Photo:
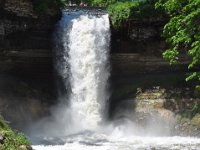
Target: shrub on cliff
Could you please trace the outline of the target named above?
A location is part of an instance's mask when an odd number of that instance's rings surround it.
[[[109,5],[107,6],[109,14],[111,18],[111,20],[114,26],[118,26],[123,22],[124,22],[128,21],[131,17],[134,18],[151,17],[156,15],[160,15],[160,11],[159,10],[155,10],[155,6],[154,8],[155,2],[158,0],[130,0],[121,0],[123,1],[118,1],[113,3],[109,3]]]
[[[190,63],[187,69],[191,69],[198,65],[200,61],[200,25],[199,27],[200,21],[200,0],[175,0],[177,1],[171,0],[158,0],[157,4],[156,2],[156,7],[160,9],[160,8],[168,14],[170,18],[169,22],[165,25],[163,34],[166,39],[167,43],[169,44],[170,48],[166,50],[163,54],[163,57],[168,60],[169,60],[171,64],[177,63],[179,61],[180,55],[183,52],[187,54],[192,58]],[[187,78],[186,79],[187,81],[194,78],[200,80],[200,73],[198,72],[194,72]]]
[[[130,18],[130,17],[134,10],[137,10],[138,4],[139,6],[138,2],[116,2],[116,3],[109,5],[108,6],[108,11],[110,15],[112,22],[115,25],[119,25],[124,21]]]
[[[11,129],[8,125],[3,119],[0,115],[0,149],[3,150],[31,150],[32,148],[31,149],[30,144],[29,142],[22,133],[15,132],[11,130]]]

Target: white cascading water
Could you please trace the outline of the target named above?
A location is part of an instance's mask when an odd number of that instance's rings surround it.
[[[59,145],[54,144],[44,145],[36,145],[32,147],[36,150],[151,150],[149,149],[162,150],[164,149],[169,150],[200,150],[200,140],[196,138],[184,137],[159,137],[137,136],[133,133],[137,130],[132,123],[128,126],[125,124],[121,126],[113,125],[107,125],[107,127],[102,127],[98,130],[100,122],[103,122],[106,102],[109,96],[107,92],[107,82],[109,75],[109,53],[110,31],[108,15],[95,16],[87,15],[86,13],[81,15],[79,12],[74,12],[70,14],[64,13],[62,20],[60,21],[58,34],[59,34],[57,41],[60,49],[57,52],[58,61],[56,67],[61,77],[68,95],[64,95],[61,99],[65,101],[69,100],[68,105],[59,106],[58,112],[54,113],[57,119],[53,125],[48,131],[55,130],[54,137],[58,132],[62,143]],[[50,137],[46,138],[53,143],[58,139]],[[61,132],[56,131],[61,129]]]
[[[98,125],[102,120],[102,110],[107,99],[107,81],[109,76],[108,63],[109,44],[110,38],[110,31],[108,15],[104,15],[100,17],[90,16],[86,15],[82,15],[72,21],[72,26],[69,32],[69,46],[64,48],[68,53],[69,57],[65,60],[69,62],[70,70],[70,83],[71,87],[70,102],[70,108],[72,116],[74,119],[75,125],[81,125],[83,129],[96,129]]]
[[[109,54],[110,28],[109,19],[107,14],[99,16],[90,15],[86,14],[83,15],[79,12],[77,12],[73,14],[75,16],[64,13],[64,18],[60,23],[62,30],[62,37],[61,37],[63,45],[62,58],[57,61],[57,66],[58,71],[61,75],[66,89],[71,88],[68,93],[68,97],[64,100],[69,101],[68,108],[66,108],[70,114],[71,122],[71,126],[80,130],[88,130],[86,129],[95,130],[98,126],[98,125],[103,119],[103,112],[105,112],[105,104],[108,98],[107,87],[107,82],[109,75],[109,64],[108,60]]]

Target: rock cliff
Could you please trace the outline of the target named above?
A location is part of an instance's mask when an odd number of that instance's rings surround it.
[[[49,11],[44,15],[40,15],[34,11],[34,7],[31,0],[1,0],[0,3],[0,47],[0,57],[1,71],[15,72],[18,71],[25,72],[27,73],[32,70],[32,72],[36,71],[37,72],[52,72],[52,61],[50,57],[52,56],[52,39],[53,33],[55,29],[55,25],[60,17],[60,11],[53,10]]]
[[[0,0],[0,80],[0,111],[7,121],[9,120],[11,126],[19,129],[23,126],[26,126],[34,120],[37,120],[39,116],[43,116],[49,113],[47,109],[51,102],[55,103],[55,88],[53,74],[52,45],[52,37],[55,30],[55,26],[60,17],[60,10],[50,10],[44,15],[39,14],[35,11],[33,3],[35,1],[29,0]]]

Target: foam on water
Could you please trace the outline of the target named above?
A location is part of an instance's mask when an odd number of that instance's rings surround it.
[[[144,137],[130,136],[132,137],[120,138],[117,139],[113,137],[108,137],[103,140],[101,137],[99,140],[99,142],[96,136],[94,140],[97,142],[92,141],[92,139],[89,142],[87,137],[82,138],[81,140],[77,138],[76,140],[72,141],[69,142],[64,145],[50,146],[46,146],[42,145],[38,146],[34,146],[34,149],[39,150],[200,150],[200,140],[195,138],[183,137]]]

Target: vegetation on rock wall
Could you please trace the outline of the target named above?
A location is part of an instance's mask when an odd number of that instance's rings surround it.
[[[3,150],[31,150],[32,148],[31,149],[30,144],[29,142],[22,133],[15,132],[11,130],[7,123],[5,122],[1,116],[0,117],[0,149]]]
[[[171,47],[162,54],[164,58],[169,60],[171,64],[178,63],[180,54],[184,51],[192,58],[191,62],[188,67],[188,69],[191,69],[195,67],[199,63],[200,59],[200,25],[199,27],[200,21],[200,0],[175,0],[177,1],[171,0],[159,0],[157,4],[156,2],[156,7],[162,9],[167,12],[170,18],[169,22],[165,25],[164,30],[164,37],[166,37],[167,44],[168,42],[170,46]],[[187,78],[186,79],[187,81],[195,78],[199,80],[200,80],[200,73],[198,72],[194,72]]]

